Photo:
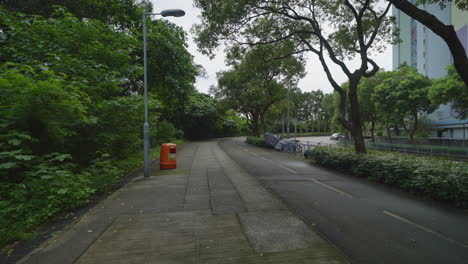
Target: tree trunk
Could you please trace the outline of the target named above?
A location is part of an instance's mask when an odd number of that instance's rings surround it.
[[[260,136],[259,121],[259,117],[257,116],[253,116],[252,114],[251,127],[253,136],[259,137]]]
[[[414,121],[413,126],[409,132],[410,140],[411,143],[414,143],[414,134],[416,133],[418,126],[418,120],[417,113],[415,113],[413,115],[414,117]]]
[[[391,138],[391,133],[390,126],[388,125],[386,125],[386,129],[388,138],[391,139],[392,137]]]
[[[351,135],[354,141],[355,147],[355,152],[360,153],[366,153],[365,141],[364,140],[362,128],[362,122],[359,104],[357,93],[357,88],[359,81],[357,80],[350,80],[349,85],[348,97],[349,101],[350,109],[350,129]]]
[[[397,123],[396,125],[394,125],[395,136],[398,136],[396,137],[400,136],[400,131]]]
[[[373,121],[375,120],[371,121],[371,131],[370,129],[371,135],[371,142],[375,142],[375,137],[374,133],[375,127],[375,121]]]
[[[261,127],[263,131],[263,133],[266,133],[267,132],[267,128],[265,120],[266,119],[262,116],[261,118],[260,116]]]
[[[406,0],[387,0],[407,15],[416,20],[430,29],[445,41],[449,48],[453,58],[455,68],[465,84],[465,86],[468,90],[468,58],[465,50],[455,31],[454,27],[451,25],[445,25],[433,15],[419,8]]]

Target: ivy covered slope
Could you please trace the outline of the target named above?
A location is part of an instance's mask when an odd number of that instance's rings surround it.
[[[1,246],[14,240],[31,236],[36,227],[58,214],[86,203],[93,194],[106,191],[121,180],[129,170],[141,165],[143,111],[142,88],[141,35],[137,22],[121,23],[117,26],[90,18],[79,18],[60,7],[46,17],[14,12],[0,5],[0,242]],[[167,57],[153,58],[158,52],[150,54],[150,59],[159,60],[166,65],[171,61],[180,61],[171,70],[153,69],[152,74],[159,74],[157,81],[153,75],[149,79],[159,86],[150,85],[150,91],[160,90],[160,97],[151,96],[149,102],[152,145],[182,137],[183,133],[175,127],[183,115],[184,108],[172,108],[164,103],[163,97],[172,102],[183,101],[195,92],[193,86],[197,72],[191,56],[185,48],[185,34],[180,28],[162,21],[152,21],[149,26],[149,39],[157,40]],[[166,92],[175,87],[179,90],[174,96]],[[122,26],[137,24],[135,28]]]
[[[346,171],[358,176],[364,177],[398,187],[404,190],[437,200],[450,202],[461,207],[468,207],[468,162],[445,160],[440,158],[430,157],[420,157],[408,154],[379,152],[371,153],[366,155],[356,154],[349,150],[338,148],[333,148],[317,147],[308,155],[313,159],[315,163],[328,167]]]

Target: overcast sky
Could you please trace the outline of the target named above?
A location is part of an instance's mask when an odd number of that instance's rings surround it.
[[[193,40],[193,36],[189,32],[193,24],[199,23],[200,10],[194,7],[192,0],[152,0],[155,13],[165,9],[183,9],[187,14],[183,17],[170,17],[168,20],[182,27],[189,34],[188,41],[189,46],[188,49],[190,53],[194,55],[195,63],[202,65],[207,70],[208,78],[197,78],[196,87],[200,92],[208,93],[209,87],[217,84],[216,72],[227,69],[224,62],[224,53],[222,49],[218,50],[217,54],[215,59],[211,60],[197,51],[197,47]],[[303,91],[309,91],[321,89],[322,91],[331,92],[334,90],[327,79],[322,67],[316,55],[309,53],[307,57],[307,64],[306,69],[307,75],[299,83],[299,88]],[[391,47],[390,45],[384,53],[375,56],[375,60],[378,65],[386,70],[391,70],[392,62]],[[330,64],[331,71],[336,80],[340,83],[347,81],[347,79],[340,69],[332,64]],[[358,61],[348,63],[348,65],[359,65]]]

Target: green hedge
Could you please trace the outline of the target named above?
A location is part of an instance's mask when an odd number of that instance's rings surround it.
[[[346,171],[352,174],[392,185],[413,193],[421,194],[432,199],[451,202],[460,207],[468,207],[468,162],[447,160],[430,157],[421,157],[398,153],[385,153],[357,154],[348,149],[317,147],[308,154],[313,159],[315,163],[325,166]]]
[[[259,146],[264,147],[271,148],[271,146],[266,143],[263,137],[259,137],[249,136],[248,138],[247,136],[246,142],[250,144]]]

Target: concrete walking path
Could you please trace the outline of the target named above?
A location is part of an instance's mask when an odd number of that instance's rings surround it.
[[[262,186],[257,179],[236,164],[218,145],[218,141],[207,141],[187,144],[177,153],[178,165],[177,170],[163,171],[153,168],[151,177],[147,179],[138,177],[92,209],[85,215],[54,236],[36,250],[21,260],[20,263],[197,263],[347,263],[346,258],[292,212],[279,200]]]

